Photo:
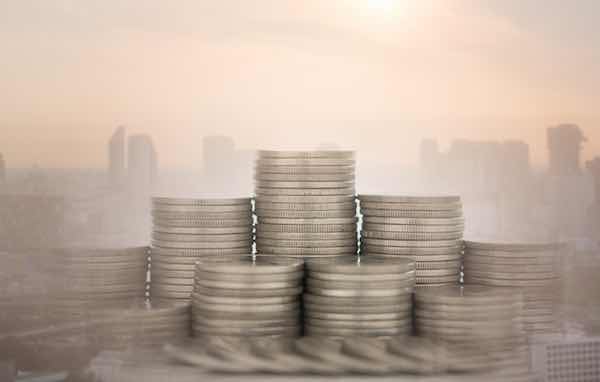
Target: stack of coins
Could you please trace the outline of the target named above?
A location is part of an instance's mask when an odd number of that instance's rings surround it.
[[[415,265],[413,260],[400,258],[394,259],[371,256],[362,258],[347,256],[328,259],[315,259],[307,262],[306,292],[303,297],[305,335],[315,336],[340,337],[358,336],[387,337],[409,334],[412,329],[412,294],[415,283]]]
[[[415,328],[418,335],[443,342],[470,346],[493,357],[500,364],[517,369],[526,368],[528,353],[524,346],[524,333],[519,319],[522,302],[520,294],[514,292],[491,287],[479,286],[453,286],[449,287],[429,288],[415,292]]]
[[[52,256],[54,260],[52,267],[55,277],[55,285],[52,289],[52,303],[51,307],[58,321],[78,321],[94,319],[99,311],[104,309],[129,306],[133,303],[138,303],[146,298],[146,285],[148,258],[148,247],[121,249],[66,249],[53,251]]]
[[[353,151],[309,151],[305,152],[287,151],[260,151],[256,166],[256,214],[258,218],[256,233],[256,247],[259,254],[306,257],[353,255],[357,254],[357,226],[355,192],[355,164]]]
[[[218,199],[189,199],[153,198],[153,231],[152,236],[150,297],[153,301],[162,300],[188,302],[193,289],[195,262],[203,256],[217,256],[247,254],[252,251],[253,231],[252,207],[250,198]]]
[[[193,328],[194,335],[201,338],[224,337],[295,337],[301,333],[300,314],[300,298],[303,288],[304,265],[301,259],[265,257],[254,257],[249,255],[229,258],[206,257],[198,261],[196,266],[195,287],[192,298]]]
[[[560,266],[562,255],[566,249],[565,245],[556,243],[500,243],[467,241],[465,244],[464,273],[465,284],[477,284],[511,288],[522,293],[524,301],[522,316],[523,326],[529,335],[555,333],[560,331],[559,311],[561,292]]]
[[[99,313],[88,330],[101,349],[111,349],[127,347],[135,347],[158,346],[168,343],[184,342],[191,334],[191,314],[189,306],[144,303],[130,307],[126,309],[104,311]]]
[[[359,195],[360,205],[363,221],[361,237],[361,255],[378,255],[408,257],[416,261],[416,278],[417,286],[440,286],[459,283],[460,279],[460,272],[462,252],[462,240],[464,228],[464,222],[460,197],[456,196],[425,197],[401,196]]]

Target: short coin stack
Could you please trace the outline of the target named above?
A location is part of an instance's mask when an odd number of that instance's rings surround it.
[[[416,261],[416,278],[417,286],[439,286],[459,283],[462,252],[462,240],[464,229],[464,222],[460,197],[456,196],[423,197],[403,196],[359,195],[360,204],[363,221],[361,237],[361,255],[375,255],[409,257]]]
[[[51,308],[56,315],[56,319],[63,322],[78,321],[84,321],[94,319],[99,311],[106,309],[129,306],[133,303],[138,303],[146,298],[146,284],[148,257],[148,248],[143,246],[138,248],[110,249],[73,248],[52,251],[52,256],[54,260],[52,267],[55,278],[55,287],[51,288],[52,300]]]
[[[353,151],[260,151],[256,166],[256,214],[258,218],[256,233],[256,245],[258,254],[306,257],[316,257],[346,255],[355,255],[357,251],[356,231],[357,227],[355,192],[355,164]]]
[[[419,290],[415,294],[415,328],[418,335],[443,342],[467,345],[493,356],[499,362],[506,364],[509,359],[513,359],[521,368],[523,359],[527,357],[527,352],[523,347],[523,333],[519,318],[521,306],[521,296],[517,293],[496,288],[481,286],[451,286]]]
[[[197,199],[153,198],[153,224],[151,262],[151,280],[150,295],[153,301],[162,300],[188,302],[193,288],[195,261],[204,256],[217,256],[247,254],[251,253],[253,237],[253,224],[251,198],[215,199]]]
[[[300,316],[300,298],[303,288],[304,265],[301,259],[244,256],[232,257],[227,258],[207,257],[202,259],[196,264],[195,289],[192,297],[193,329],[194,335],[201,338],[222,337],[296,337],[301,333]]]
[[[394,259],[373,256],[362,258],[347,256],[328,259],[316,259],[307,261],[306,292],[303,297],[305,335],[335,337],[369,336],[374,337],[387,337],[410,334],[412,327],[412,294],[415,283],[415,268],[414,261],[400,258]]]
[[[511,288],[516,292],[522,293],[524,301],[522,316],[523,326],[529,335],[555,333],[559,331],[559,315],[558,308],[561,294],[560,281],[560,270],[561,256],[565,249],[564,244],[550,243],[499,243],[466,241],[465,246],[464,269],[465,284],[476,284]]]

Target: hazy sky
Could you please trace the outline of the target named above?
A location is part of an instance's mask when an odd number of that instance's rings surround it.
[[[10,166],[105,167],[107,139],[118,124],[126,125],[130,133],[147,132],[154,137],[162,166],[197,166],[200,156],[201,137],[210,134],[233,135],[241,148],[311,148],[325,141],[356,149],[366,158],[405,163],[415,163],[420,138],[437,136],[444,145],[453,137],[480,139],[524,138],[531,143],[533,160],[543,164],[546,154],[544,127],[561,122],[579,122],[589,139],[584,156],[600,155],[600,1],[590,0],[254,0],[159,0],[0,0],[0,149]]]

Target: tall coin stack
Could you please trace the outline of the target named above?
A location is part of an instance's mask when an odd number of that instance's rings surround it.
[[[300,314],[300,300],[303,288],[304,265],[302,259],[243,256],[238,257],[222,258],[214,257],[201,259],[196,266],[195,288],[192,299],[193,332],[196,337],[205,338],[223,337],[228,338],[253,337],[296,337],[301,333]]]
[[[361,238],[361,255],[375,255],[408,257],[416,260],[416,286],[438,286],[456,284],[460,281],[460,272],[462,253],[462,240],[464,229],[464,221],[460,197],[456,196],[422,197],[404,196],[358,195],[363,219]]]
[[[52,251],[53,258],[52,271],[56,279],[55,283],[56,287],[52,288],[52,309],[56,315],[56,320],[64,322],[93,320],[101,310],[114,308],[125,307],[139,303],[146,298],[146,282],[148,258],[148,247],[139,247],[138,248],[112,249],[71,248]]]
[[[522,304],[520,294],[509,291],[491,287],[479,286],[450,286],[420,290],[415,295],[415,328],[418,335],[435,340],[465,346],[469,346],[492,359],[495,368],[501,368],[510,373],[528,372],[528,352],[523,340],[523,331],[519,317]],[[479,362],[474,359],[470,362]]]
[[[355,192],[355,166],[354,153],[349,151],[259,151],[255,172],[256,186],[256,206],[255,211],[258,218],[256,233],[256,245],[258,254],[305,257],[314,257],[352,255],[357,254],[357,226]]]
[[[546,243],[501,243],[465,241],[464,272],[465,284],[475,284],[511,288],[516,292],[522,293],[524,301],[524,307],[522,313],[522,322],[528,335],[556,333],[560,331],[559,308],[561,293],[560,267],[562,255],[566,248],[564,244]]]
[[[216,199],[193,199],[153,198],[153,228],[152,239],[150,296],[153,301],[165,300],[170,301],[189,302],[193,288],[195,264],[198,259],[204,256],[218,256],[248,254],[252,252],[253,231],[251,198]]]
[[[356,336],[387,337],[409,334],[412,330],[412,294],[415,283],[415,265],[413,260],[400,258],[392,259],[373,256],[361,258],[344,256],[330,259],[316,259],[307,261],[306,292],[303,297],[305,335],[339,338]]]

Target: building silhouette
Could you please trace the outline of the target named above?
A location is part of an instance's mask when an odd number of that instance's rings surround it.
[[[551,175],[562,176],[577,174],[581,171],[580,163],[581,151],[581,144],[587,140],[581,130],[576,124],[561,124],[547,129],[547,137],[549,153],[549,171]]]
[[[0,184],[1,184],[5,183],[6,179],[6,164],[2,153],[0,153]]]
[[[123,185],[126,173],[126,160],[125,145],[126,135],[125,128],[121,126],[117,128],[113,135],[110,137],[108,148],[109,161],[108,165],[109,181],[109,185],[112,190],[120,189]]]
[[[158,164],[157,153],[154,146],[152,138],[148,135],[132,135],[128,139],[127,180],[130,190],[139,191],[150,194],[156,185],[158,172]]]

